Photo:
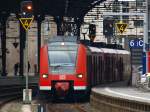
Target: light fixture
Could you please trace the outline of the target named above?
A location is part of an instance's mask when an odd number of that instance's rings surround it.
[[[28,11],[29,10],[32,10],[32,6],[28,5],[30,6],[27,6]]]
[[[42,77],[44,78],[48,78],[48,74],[43,74]]]
[[[66,44],[64,43],[63,41],[61,44],[62,46]]]
[[[83,78],[83,74],[77,74],[77,78]]]

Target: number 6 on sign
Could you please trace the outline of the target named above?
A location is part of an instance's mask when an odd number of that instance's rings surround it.
[[[130,47],[134,47],[135,43],[134,45],[134,40],[132,40],[129,42],[130,46]]]

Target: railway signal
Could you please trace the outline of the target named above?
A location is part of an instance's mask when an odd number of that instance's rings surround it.
[[[25,47],[26,45],[25,54],[26,52],[25,56],[25,60],[26,58],[25,63],[25,69],[24,67],[26,74],[26,89],[23,90],[23,99],[24,103],[31,103],[32,97],[31,99],[32,95],[32,89],[31,91],[28,87],[28,77],[29,73],[28,68],[29,67],[28,62],[28,31],[27,31],[29,28],[33,20],[33,8],[32,1],[22,1],[21,4],[21,18],[19,18],[19,19],[21,23],[21,24],[25,30],[26,32]]]
[[[110,20],[104,19],[103,24],[103,33],[106,37],[110,37],[113,36],[113,28],[114,30],[113,25],[114,21],[112,20]]]
[[[89,27],[89,37],[92,42],[93,42],[96,36],[96,25],[94,24],[90,24]]]
[[[22,1],[21,4],[21,10],[22,16],[27,17],[32,17],[33,12],[33,8],[32,1]]]

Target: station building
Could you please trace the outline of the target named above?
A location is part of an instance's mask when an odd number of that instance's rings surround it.
[[[144,6],[145,7],[146,6],[145,1],[146,0],[137,0],[137,4],[136,2],[115,2],[111,0],[108,0],[96,6],[85,15],[84,20],[84,25],[83,23],[80,29],[80,35],[81,39],[84,39],[84,35],[85,35],[85,39],[89,39],[89,24],[91,23],[96,25],[96,38],[93,40],[97,42],[114,43],[121,44],[124,48],[130,50],[128,45],[130,40],[136,38],[143,38],[143,20],[144,18],[140,16],[111,16],[105,16],[105,18],[102,14],[106,12],[128,12],[145,12]],[[19,30],[20,26],[19,25],[19,21],[16,17],[15,14],[11,14],[7,21],[7,26],[6,24],[7,32],[7,38],[6,42],[7,42],[6,46],[7,50],[6,55],[6,69],[8,74],[13,75],[14,71],[14,64],[18,62],[19,62],[19,45],[15,48],[13,44],[14,42],[18,42],[19,44]],[[34,73],[34,68],[37,63],[37,22],[35,21],[34,20],[28,32],[29,48],[29,61],[31,66],[30,73]],[[57,26],[52,16],[45,16],[45,20],[42,23],[41,29],[42,45],[46,43],[49,38],[55,36],[57,33]],[[110,38],[105,35],[103,35],[103,20],[107,18],[111,18],[109,19],[114,20],[116,21],[113,21],[113,34]],[[133,63],[138,66],[142,64],[141,63],[142,49],[136,49],[134,55],[135,59],[133,59]],[[123,34],[120,34],[117,30],[115,24],[120,21],[121,19],[123,22],[128,24],[127,28]],[[0,47],[0,72],[2,64],[1,60],[1,54],[2,56],[1,49],[1,44]],[[68,35],[67,33],[66,31],[66,35]]]

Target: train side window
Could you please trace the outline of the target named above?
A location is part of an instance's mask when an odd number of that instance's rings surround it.
[[[105,73],[104,74],[106,83],[107,81],[107,76],[108,72],[107,74],[108,70],[107,72],[108,68],[108,59],[106,54],[105,61]]]
[[[88,68],[90,72],[89,71],[90,77],[89,81],[90,80],[91,87],[92,86],[92,82],[93,74],[93,66],[92,62],[93,64],[92,59],[93,58],[91,54],[90,56],[90,59],[89,64],[90,62],[89,67],[90,68]]]
[[[99,84],[99,72],[100,74],[99,70],[100,71],[99,65],[100,63],[99,62],[100,58],[99,60],[100,56],[98,54],[97,59],[97,84]]]
[[[99,66],[100,70],[100,75],[99,73],[100,77],[99,79],[101,83],[102,79],[102,57],[100,55],[100,62]]]
[[[111,75],[110,71],[111,73],[110,65],[110,58],[112,57],[108,56],[108,71],[109,71],[107,75],[108,82],[109,80],[110,82],[110,75],[111,77],[110,73]]]
[[[95,56],[93,54],[92,59],[92,85],[94,85],[95,77]]]
[[[112,58],[112,81],[114,81],[114,69],[115,71],[114,67],[115,69],[114,60],[114,55]]]
[[[96,85],[96,75],[97,77],[96,70],[96,56],[94,56],[94,77],[95,75],[94,79],[95,77],[94,81],[94,85]]]
[[[113,56],[112,54],[111,61],[111,81],[113,81]]]
[[[102,64],[101,62],[102,67],[101,65],[102,71],[102,83],[104,80],[104,73],[105,65],[104,61],[105,63],[105,59],[106,58],[102,57]]]
[[[95,76],[96,74],[95,81],[96,86],[97,84],[97,73],[98,75],[97,70],[98,72],[97,65],[97,56],[95,56]]]

